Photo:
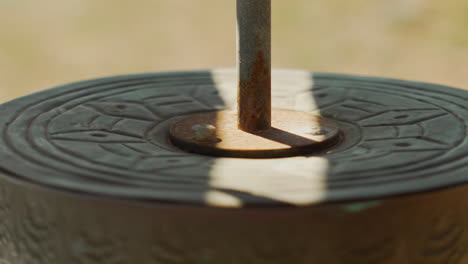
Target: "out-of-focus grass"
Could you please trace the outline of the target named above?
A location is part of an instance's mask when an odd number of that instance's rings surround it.
[[[0,0],[0,102],[22,95],[63,83],[102,76],[140,72],[179,70],[235,66],[235,0],[141,0],[137,1],[55,0]],[[274,5],[273,39],[274,67],[301,68],[310,70],[384,76],[440,83],[468,88],[468,35],[466,31],[468,24],[468,2],[453,0],[352,0],[275,0]]]

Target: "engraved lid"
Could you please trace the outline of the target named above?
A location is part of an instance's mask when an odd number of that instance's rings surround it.
[[[8,173],[1,177],[73,192],[121,199],[228,207],[309,205],[326,202],[386,197],[393,195],[432,190],[466,182],[468,159],[468,92],[436,85],[396,80],[329,74],[313,74],[308,72],[287,70],[273,72],[273,108],[315,113],[337,121],[343,136],[343,142],[336,148],[323,155],[261,160],[211,157],[184,152],[170,144],[167,134],[169,126],[186,115],[200,112],[233,108],[236,98],[236,76],[233,70],[162,73],[121,76],[80,82],[44,91],[0,105],[0,167]]]

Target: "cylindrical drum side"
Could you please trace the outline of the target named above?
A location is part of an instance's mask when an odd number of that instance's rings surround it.
[[[67,264],[139,263],[143,264],[162,263],[315,263],[339,264],[344,263],[412,263],[430,264],[466,263],[468,211],[466,207],[467,188],[458,188],[431,193],[390,199],[342,203],[307,208],[259,209],[235,209],[207,208],[131,203],[117,200],[99,199],[18,184],[1,179],[0,232],[1,236],[0,259],[3,263]]]

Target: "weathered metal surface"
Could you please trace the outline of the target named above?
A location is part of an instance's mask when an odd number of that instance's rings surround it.
[[[245,131],[252,132],[263,130],[270,128],[271,120],[271,0],[237,0],[237,38],[238,54],[237,58],[238,72],[238,124],[239,128]]]
[[[0,166],[3,172],[0,176],[0,258],[3,262],[37,264],[88,263],[221,263],[228,260],[234,263],[422,263],[453,264],[466,263],[468,240],[466,207],[468,174],[468,92],[436,85],[395,80],[293,71],[279,71],[274,74],[273,107],[319,114],[336,121],[344,136],[342,142],[330,152],[317,155],[279,159],[254,159],[218,158],[184,152],[170,144],[167,132],[172,123],[195,113],[236,108],[236,72],[228,70],[211,72],[184,72],[123,76],[71,84],[19,99],[0,106]]]
[[[405,263],[428,264],[468,264],[467,248],[468,243],[466,199],[468,191],[466,187],[389,199],[333,204],[308,208],[232,209],[206,208],[148,203],[129,203],[116,199],[105,199],[45,189],[10,181],[12,175],[1,175],[0,202],[0,263],[17,264],[23,263],[34,264],[165,264],[180,263],[203,264],[236,263],[308,264],[312,263],[335,264],[373,263],[386,264]]]
[[[187,151],[197,153],[225,157],[260,158],[276,158],[315,154],[321,153],[338,142],[339,138],[339,130],[336,124],[332,120],[301,112],[281,110],[273,110],[272,128],[254,133],[245,132],[236,127],[237,115],[236,111],[220,111],[196,114],[181,120],[173,125],[170,130],[171,141],[177,146]],[[201,125],[213,128],[213,135],[206,137],[201,137],[191,129],[197,128]]]

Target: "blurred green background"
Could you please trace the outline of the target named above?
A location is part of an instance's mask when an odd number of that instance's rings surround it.
[[[109,1],[87,0],[0,0],[0,102],[63,83],[103,76],[128,73],[233,67],[235,63],[235,0],[149,0],[129,1],[117,0]],[[440,83],[460,87],[468,87],[468,1],[444,0],[273,0],[273,65],[278,68],[300,68],[317,71],[373,75]]]

